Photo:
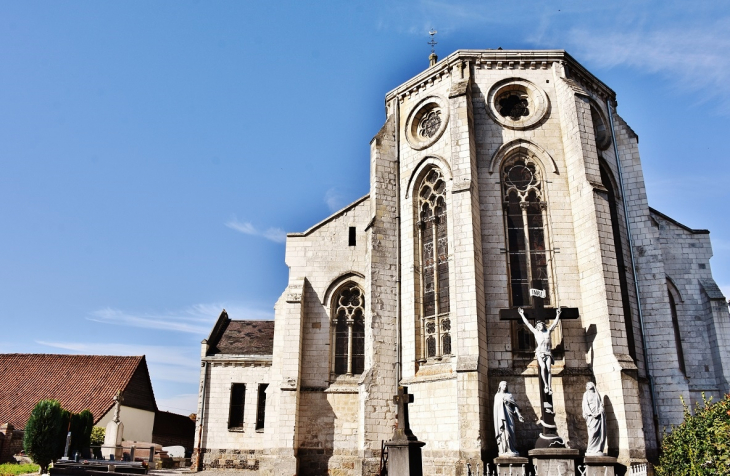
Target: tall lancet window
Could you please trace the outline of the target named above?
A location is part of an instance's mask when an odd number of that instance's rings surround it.
[[[446,185],[440,170],[432,169],[424,178],[418,190],[418,226],[421,281],[421,304],[420,308],[421,330],[421,360],[452,354],[449,293],[449,276],[447,224],[447,210],[445,198]]]
[[[544,305],[551,305],[551,297],[549,260],[545,225],[547,221],[543,184],[539,167],[530,159],[520,155],[504,163],[502,171],[502,178],[507,246],[510,302],[512,307],[531,307],[529,288],[541,289],[545,291]],[[517,326],[514,344],[517,350],[528,351],[534,348],[534,342],[531,333],[521,325]]]
[[[365,336],[364,321],[364,294],[361,288],[355,283],[349,283],[342,287],[337,296],[333,306],[334,344],[334,375],[350,375],[361,374],[364,370],[364,340]]]

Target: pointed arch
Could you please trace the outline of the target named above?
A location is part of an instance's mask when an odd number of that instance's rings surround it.
[[[515,139],[502,145],[493,155],[488,168],[490,174],[494,172],[495,167],[500,168],[503,161],[507,158],[517,154],[525,155],[540,163],[543,169],[547,170],[550,165],[554,174],[559,174],[557,164],[550,154],[542,147],[526,139]]]
[[[365,276],[361,273],[351,270],[340,275],[331,282],[325,291],[321,300],[321,303],[326,306],[331,307],[333,296],[338,289],[347,281],[354,281],[362,287],[364,287],[365,281]]]
[[[429,170],[435,167],[440,170],[445,180],[450,184],[453,178],[450,166],[444,158],[437,155],[431,154],[421,159],[416,166],[410,176],[406,187],[405,188],[405,198],[410,198],[413,194],[414,188],[423,178]]]
[[[417,264],[415,270],[417,321],[416,323],[419,361],[424,362],[430,359],[437,359],[452,353],[450,311],[449,243],[448,234],[448,211],[450,204],[446,177],[441,168],[427,160],[414,173],[412,200],[414,219],[414,257]]]
[[[338,287],[331,297],[330,308],[330,337],[332,357],[331,362],[331,374],[333,379],[340,375],[345,375],[349,376],[361,374],[364,370],[364,364],[365,328],[364,323],[365,301],[365,295],[362,287],[352,279],[348,279]]]

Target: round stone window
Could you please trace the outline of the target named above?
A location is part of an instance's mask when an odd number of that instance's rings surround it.
[[[535,85],[529,81],[517,78],[511,78],[497,83],[489,90],[487,101],[487,110],[491,117],[497,122],[510,129],[524,129],[534,126],[545,118],[549,108],[549,102],[546,94]]]
[[[438,96],[431,96],[423,99],[412,109],[408,116],[406,123],[406,139],[413,149],[421,150],[431,146],[441,137],[445,130],[449,117],[448,103],[445,99]]]

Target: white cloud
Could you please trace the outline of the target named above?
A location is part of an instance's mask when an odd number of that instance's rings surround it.
[[[265,230],[259,230],[254,225],[249,222],[240,222],[235,217],[224,224],[225,226],[242,233],[253,236],[259,236],[276,243],[284,243],[286,240],[286,235],[285,231],[279,228],[272,227]]]
[[[166,398],[157,399],[157,405],[160,410],[167,411],[184,415],[189,415],[192,413],[197,413],[198,395],[196,394],[181,394]]]
[[[244,320],[250,320],[273,319],[273,311],[227,303],[208,303],[206,304],[196,304],[181,310],[169,312],[129,312],[107,307],[92,312],[88,319],[92,321],[106,324],[119,325],[127,327],[135,327],[196,334],[202,337],[208,335],[214,323],[224,308],[231,319]]]
[[[137,356],[142,355],[146,356],[151,378],[155,380],[162,380],[183,383],[189,383],[196,382],[199,377],[199,349],[193,347],[163,346],[110,343],[92,342],[68,342],[36,341],[37,344],[63,350],[71,354],[108,355]]]
[[[331,212],[337,211],[343,208],[347,203],[342,193],[335,188],[330,188],[325,194],[324,200]]]
[[[730,56],[726,53],[730,47],[730,37],[718,33],[730,29],[730,18],[720,18],[710,22],[699,22],[695,25],[683,25],[670,26],[659,24],[648,27],[637,26],[634,22],[625,23],[617,29],[591,30],[581,28],[571,29],[564,40],[582,61],[604,68],[626,66],[650,73],[658,73],[667,76],[677,89],[688,91],[702,91],[698,102],[719,99],[724,106],[730,105],[730,92],[725,86],[730,79]]]

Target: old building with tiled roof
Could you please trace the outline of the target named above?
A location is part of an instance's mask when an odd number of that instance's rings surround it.
[[[124,400],[119,417],[125,425],[124,437],[128,440],[151,441],[155,415],[157,408],[145,356],[64,355],[52,354],[0,354],[0,424],[9,423],[17,429],[23,429],[34,406],[42,399],[57,399],[66,410],[77,413],[87,409],[92,412],[96,426],[104,427],[113,417],[114,395],[121,390]]]

